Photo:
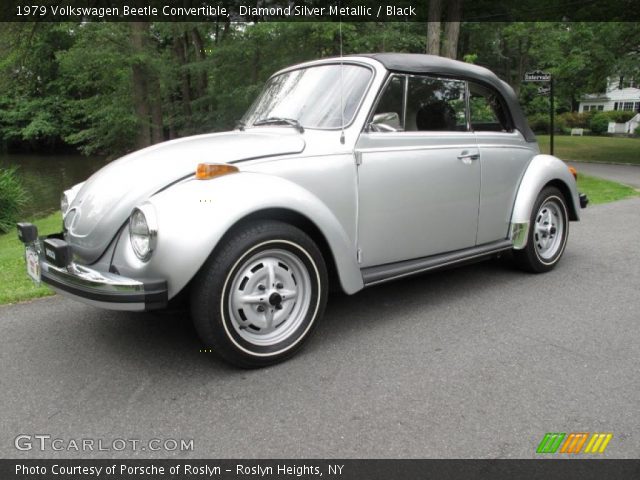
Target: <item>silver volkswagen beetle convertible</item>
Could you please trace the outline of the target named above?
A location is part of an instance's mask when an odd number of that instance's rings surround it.
[[[559,159],[541,153],[511,88],[486,68],[429,55],[385,53],[319,60],[294,66],[275,73],[234,131],[200,135],[162,143],[122,157],[62,194],[63,232],[41,238],[33,224],[18,223],[18,235],[26,245],[27,274],[65,295],[99,307],[122,310],[162,309],[182,291],[188,292],[193,320],[203,342],[226,360],[241,367],[260,367],[284,360],[299,349],[322,317],[330,284],[350,295],[368,286],[451,265],[493,257],[511,250],[518,265],[531,272],[547,272],[558,263],[566,246],[570,221],[575,221],[588,200],[577,192],[575,173]]]

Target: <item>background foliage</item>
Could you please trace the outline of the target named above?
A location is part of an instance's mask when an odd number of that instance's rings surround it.
[[[77,149],[85,154],[115,155],[175,137],[232,128],[273,72],[292,63],[340,54],[338,23],[308,23],[260,22],[253,24],[223,23],[137,23],[5,23],[0,31],[0,151],[57,151]],[[539,69],[550,71],[556,79],[557,114],[575,111],[581,94],[604,91],[607,76],[616,74],[640,79],[640,27],[635,23],[486,22],[461,24],[455,57],[488,67],[514,87],[538,131],[548,131],[548,99],[537,94],[537,85],[520,82],[526,70]],[[342,23],[344,53],[391,51],[425,52],[427,26],[423,23]],[[592,118],[568,116],[557,120],[558,132],[575,126],[591,127]]]
[[[15,228],[15,223],[22,207],[27,202],[27,195],[25,190],[17,175],[15,167],[7,169],[0,169],[0,233],[5,233]]]

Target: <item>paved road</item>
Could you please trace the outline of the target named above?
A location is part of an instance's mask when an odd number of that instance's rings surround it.
[[[640,450],[640,252],[640,198],[587,209],[580,224],[573,224],[566,255],[557,269],[546,275],[524,274],[510,269],[503,261],[490,262],[375,287],[352,297],[332,297],[325,320],[302,354],[282,365],[259,371],[238,371],[221,364],[210,354],[201,353],[194,331],[181,315],[104,312],[58,297],[0,308],[0,457],[74,457],[75,452],[17,452],[13,446],[15,435],[47,433],[65,439],[102,438],[107,446],[115,438],[194,438],[194,453],[172,454],[181,457],[530,457],[546,432],[614,432],[606,457],[637,457]],[[92,457],[156,456],[149,451],[88,453]]]
[[[626,184],[634,187],[640,190],[640,165],[616,165],[592,163],[580,162],[567,162],[571,165],[575,167],[578,171],[590,176],[594,176]]]

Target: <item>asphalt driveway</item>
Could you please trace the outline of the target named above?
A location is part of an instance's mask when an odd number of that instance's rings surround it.
[[[102,311],[59,297],[0,308],[0,457],[76,457],[75,451],[16,451],[13,441],[18,434],[47,434],[64,439],[194,439],[194,452],[87,452],[86,458],[175,456],[200,458],[297,457],[370,457],[374,458],[437,457],[532,457],[545,432],[613,432],[613,437],[604,456],[638,458],[640,441],[640,198],[586,209],[581,223],[571,225],[570,239],[563,261],[551,274],[533,275],[512,270],[505,261],[495,261],[381,285],[351,297],[333,295],[323,322],[303,353],[285,364],[258,371],[237,371],[218,362],[211,354],[199,352],[200,345],[184,314],[138,314]]]

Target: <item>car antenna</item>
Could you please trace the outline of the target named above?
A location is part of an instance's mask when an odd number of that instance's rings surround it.
[[[343,47],[342,28],[342,24],[341,20],[342,16],[340,12],[339,21],[339,30],[340,64],[340,101],[341,123],[341,127],[340,144],[345,144],[344,121],[343,93]]]

